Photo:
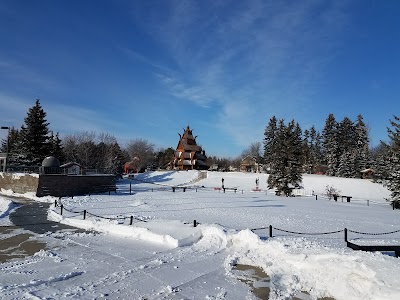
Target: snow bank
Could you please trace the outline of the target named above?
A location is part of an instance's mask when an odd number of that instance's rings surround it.
[[[172,247],[179,247],[192,245],[202,238],[202,236],[200,228],[189,225],[179,221],[158,220],[152,221],[135,223],[131,226],[118,224],[114,221],[107,222],[107,221],[94,219],[86,220],[81,220],[70,218],[66,218],[49,209],[48,218],[54,221],[88,230],[92,230],[109,234],[113,234],[134,239],[163,244]]]
[[[270,299],[287,299],[293,297],[297,292],[306,291],[313,297],[317,298],[326,297],[332,297],[338,300],[367,299],[385,300],[394,299],[400,299],[400,289],[397,277],[400,270],[398,259],[377,253],[357,252],[345,249],[333,249],[302,239],[289,239],[261,241],[258,236],[247,229],[234,235],[230,239],[232,243],[231,249],[233,253],[227,258],[226,263],[228,270],[232,265],[237,263],[251,265],[262,268],[271,278],[271,292]]]
[[[4,226],[6,225],[10,225],[11,223],[8,218],[8,216],[13,209],[17,207],[18,206],[11,201],[0,196],[0,225]]]

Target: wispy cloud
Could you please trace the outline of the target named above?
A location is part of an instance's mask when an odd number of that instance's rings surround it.
[[[39,71],[27,66],[27,65],[17,61],[15,58],[5,57],[0,54],[0,79],[3,83],[9,81],[14,83],[17,82],[19,86],[19,90],[28,87],[34,87],[33,89],[36,91],[45,90],[60,91],[62,86],[61,86],[60,82],[50,78],[46,75],[44,75]]]
[[[161,43],[176,65],[166,72],[159,71],[157,75],[161,83],[176,97],[186,100],[203,107],[215,104],[221,108],[215,118],[219,128],[229,134],[239,144],[245,146],[262,135],[262,129],[273,114],[286,118],[294,118],[295,111],[307,109],[310,104],[309,99],[318,89],[318,83],[323,76],[324,68],[334,56],[337,43],[337,37],[346,22],[346,2],[330,1],[256,1],[171,1],[163,10],[138,17],[142,26],[146,26],[155,39]],[[256,131],[260,136],[250,136]]]

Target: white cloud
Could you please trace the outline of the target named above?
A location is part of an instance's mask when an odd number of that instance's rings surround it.
[[[159,73],[159,78],[174,96],[201,106],[216,104],[222,108],[218,117],[220,127],[239,143],[253,139],[248,135],[260,130],[259,123],[265,124],[273,113],[285,113],[285,111],[305,109],[309,105],[307,100],[315,91],[325,65],[330,62],[334,54],[337,34],[345,20],[342,5],[317,1],[273,2],[258,1],[244,2],[232,2],[220,7],[212,5],[206,9],[196,2],[179,2],[170,7],[161,23],[151,29],[155,37],[162,42],[165,48],[179,67],[168,73]]]

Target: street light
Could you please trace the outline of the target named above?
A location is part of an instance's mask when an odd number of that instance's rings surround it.
[[[7,161],[9,148],[9,139],[10,131],[10,127],[5,126],[1,126],[0,128],[6,130],[8,130],[7,137],[6,154],[6,156],[4,160],[3,172],[7,171],[6,170]]]

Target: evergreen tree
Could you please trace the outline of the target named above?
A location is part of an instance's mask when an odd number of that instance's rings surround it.
[[[36,98],[36,102],[34,106],[30,108],[24,120],[24,124],[21,128],[20,132],[21,150],[22,150],[21,157],[21,163],[28,165],[40,165],[42,161],[45,157],[49,155],[50,151],[50,147],[48,133],[49,133],[48,126],[49,124],[46,119],[46,114],[42,108],[40,104],[40,100]]]
[[[0,152],[7,152],[7,148],[8,150],[8,155],[7,162],[8,166],[17,164],[19,160],[19,155],[21,152],[20,134],[19,130],[14,128],[15,127],[11,127],[9,131],[9,136],[2,140],[2,143]]]
[[[54,135],[52,131],[49,140],[50,146],[50,150],[49,154],[57,158],[62,163],[66,162],[65,161],[63,149],[62,144],[61,138],[60,140],[59,135],[58,131],[54,137]]]
[[[374,176],[375,181],[379,183],[383,183],[383,184],[389,179],[390,171],[390,165],[389,161],[390,157],[390,146],[387,144],[381,141],[379,145],[372,150],[371,153],[372,166],[375,171]]]
[[[339,165],[337,171],[337,176],[342,177],[350,178],[354,177],[355,170],[354,169],[355,160],[354,151],[346,151],[341,155]]]
[[[322,133],[324,158],[327,168],[327,175],[331,176],[335,176],[338,168],[339,162],[339,155],[340,153],[337,130],[338,132],[338,125],[333,114],[329,114],[328,118],[326,120],[325,126]]]
[[[270,174],[268,178],[268,184],[269,188],[276,188],[278,192],[289,195],[291,191],[291,187],[298,187],[302,180],[301,169],[302,171],[302,145],[301,130],[299,125],[295,124],[293,120],[286,126],[283,119],[279,121],[279,125],[276,131],[274,139],[269,143],[273,146],[269,149],[265,149],[271,154],[270,161]]]
[[[363,123],[363,118],[361,114],[357,116],[357,121],[355,127],[355,147],[354,151],[355,151],[354,157],[355,161],[354,160],[355,177],[361,177],[360,171],[370,167],[369,139],[368,134],[368,129],[364,122]]]
[[[391,192],[391,199],[399,205],[400,205],[400,118],[394,115],[394,120],[390,120],[390,122],[392,129],[388,128],[388,133],[390,140],[390,148],[389,165],[388,163],[389,171],[389,179],[386,184],[388,188]]]
[[[271,166],[272,161],[274,152],[278,149],[276,149],[277,124],[277,120],[275,116],[273,116],[269,121],[264,133],[264,162],[268,170]]]

